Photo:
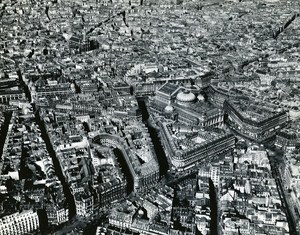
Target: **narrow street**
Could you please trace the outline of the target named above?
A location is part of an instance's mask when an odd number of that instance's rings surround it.
[[[0,158],[2,158],[3,150],[7,134],[9,126],[10,121],[12,116],[12,112],[6,112],[4,115],[4,122],[2,126],[1,125],[0,140]]]
[[[210,207],[211,211],[210,216],[211,217],[210,230],[211,234],[219,234],[218,230],[219,228],[218,223],[219,225],[218,216],[218,200],[217,202],[218,197],[216,191],[216,189],[211,179],[209,181],[209,187],[210,203]]]
[[[169,167],[168,161],[166,156],[162,145],[158,136],[157,130],[148,123],[147,121],[149,117],[149,114],[144,100],[142,99],[138,99],[139,110],[140,109],[142,113],[142,118],[145,124],[148,129],[154,148],[157,158],[160,168],[160,176],[162,177],[168,173]]]
[[[52,159],[55,169],[56,174],[61,182],[67,202],[68,202],[69,210],[69,219],[71,219],[75,216],[76,212],[74,197],[71,192],[70,188],[66,181],[64,176],[58,159],[52,145],[48,134],[46,128],[45,124],[40,116],[39,111],[34,107],[35,118],[38,125],[41,131],[41,134],[44,141],[46,145],[47,150],[49,154]]]
[[[292,208],[290,207],[293,206],[289,204],[285,193],[286,193],[283,187],[281,186],[283,185],[282,181],[280,177],[280,173],[279,174],[278,169],[276,166],[273,168],[274,174],[279,175],[279,177],[277,177],[275,178],[279,193],[280,193],[282,201],[284,202],[286,214],[288,219],[290,232],[290,235],[298,235],[295,221],[293,214],[291,212]]]
[[[291,201],[287,199],[288,195],[286,195],[287,193],[286,189],[282,186],[284,185],[282,178],[281,173],[279,170],[279,166],[280,162],[279,162],[283,156],[279,156],[280,152],[281,151],[276,151],[276,149],[272,149],[268,155],[269,155],[269,159],[271,167],[273,178],[275,179],[277,186],[278,191],[280,195],[280,197],[284,206],[287,217],[289,224],[290,234],[293,235],[298,235],[297,231],[299,231],[299,227],[297,230],[297,227],[295,217],[292,212],[293,208]]]
[[[40,130],[41,130],[41,135],[46,145],[47,150],[49,154],[49,155],[52,159],[56,174],[61,183],[63,187],[64,194],[67,202],[68,202],[69,214],[69,219],[71,220],[76,214],[76,209],[75,204],[74,197],[71,192],[70,188],[66,181],[61,168],[60,165],[59,160],[57,157],[52,145],[48,134],[46,128],[45,124],[40,115],[39,110],[35,105],[36,104],[32,104],[33,109],[35,116],[35,120],[38,125]],[[18,73],[19,79],[21,83],[24,88],[28,101],[31,102],[31,96],[30,91],[24,81],[23,78],[22,74],[20,70],[18,70]]]
[[[121,168],[121,170],[126,179],[127,184],[127,188],[126,192],[128,196],[134,189],[134,187],[133,176],[131,174],[130,170],[127,164],[124,156],[123,155],[121,150],[117,148],[116,147],[113,151]]]
[[[293,215],[293,213],[291,213],[292,208],[289,202],[291,202],[286,199],[286,192],[282,185],[284,185],[281,178],[281,175],[278,169],[279,165],[283,163],[283,155],[282,151],[279,150],[274,147],[274,143],[271,140],[275,138],[271,138],[267,141],[264,141],[264,147],[265,147],[268,154],[270,164],[273,178],[275,179],[277,187],[278,192],[280,195],[281,200],[286,212],[287,220],[289,224],[289,232],[291,235],[295,235],[299,234],[296,226],[295,219]],[[253,143],[259,144],[263,144],[261,143],[256,143],[255,141],[251,140],[237,132],[232,129],[231,130],[235,135]]]

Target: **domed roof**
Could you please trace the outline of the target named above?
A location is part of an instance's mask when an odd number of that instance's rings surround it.
[[[141,209],[139,209],[138,212],[139,215],[144,215],[144,211]]]
[[[167,113],[171,113],[175,110],[174,109],[171,105],[167,105],[164,110],[166,114]]]
[[[177,100],[181,102],[190,102],[194,101],[196,97],[195,96],[194,94],[189,91],[185,91],[187,90],[180,92],[179,92],[176,97]]]
[[[205,99],[203,95],[199,94],[197,97],[198,100],[200,101],[204,101]]]
[[[46,85],[46,80],[41,77],[35,82],[35,84],[36,86],[41,87]]]

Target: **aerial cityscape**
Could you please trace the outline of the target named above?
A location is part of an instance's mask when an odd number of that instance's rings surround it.
[[[0,0],[0,235],[46,234],[65,235],[69,234],[106,235],[138,234],[151,235],[300,235],[300,0],[36,0]]]

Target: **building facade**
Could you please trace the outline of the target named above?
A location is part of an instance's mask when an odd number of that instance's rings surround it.
[[[235,137],[231,134],[227,134],[211,137],[205,140],[205,136],[199,136],[199,131],[197,135],[192,139],[186,141],[194,144],[188,148],[184,147],[181,143],[174,138],[174,134],[172,124],[160,123],[160,135],[165,151],[167,157],[172,166],[176,169],[180,171],[184,171],[190,169],[196,168],[200,164],[211,161],[218,158],[218,156],[230,152],[234,149],[235,143]],[[192,135],[192,133],[189,134]]]
[[[191,87],[187,88],[183,87],[173,84],[169,83],[165,83],[162,87],[157,90],[155,96],[149,99],[151,113],[152,113],[166,117],[187,125],[198,125],[204,127],[218,127],[222,125],[224,120],[224,114],[222,110],[218,108],[213,107],[205,101],[205,98],[200,94],[200,90],[195,87]]]
[[[281,128],[285,126],[288,119],[287,113],[283,111],[265,116],[262,118],[258,118],[255,116],[262,116],[255,113],[241,111],[235,103],[227,100],[224,103],[224,111],[228,114],[229,124],[238,132],[253,140],[262,141],[275,135]]]
[[[29,211],[24,211],[20,213],[15,213],[4,217],[0,219],[0,235],[18,235],[27,234],[36,230],[39,228],[39,220],[37,212],[31,211],[33,210],[27,210]]]
[[[94,138],[94,141],[99,142],[106,146],[111,146],[116,148],[120,150],[124,158],[132,176],[133,180],[133,191],[143,191],[147,189],[156,185],[159,179],[159,166],[157,162],[154,157],[154,150],[152,149],[150,153],[151,157],[148,161],[142,164],[138,159],[136,154],[130,150],[126,143],[119,137],[114,135],[106,134],[100,134]]]

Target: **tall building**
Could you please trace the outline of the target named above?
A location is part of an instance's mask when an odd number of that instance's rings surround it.
[[[27,210],[20,213],[15,213],[4,217],[0,219],[0,235],[18,235],[27,234],[36,230],[39,228],[39,220],[37,212],[35,212],[31,210]]]
[[[100,208],[106,206],[107,206],[111,203],[125,197],[126,195],[126,188],[127,184],[124,178],[123,180],[120,179],[114,179],[109,182],[99,185],[96,189],[97,201],[99,205]]]
[[[93,213],[94,205],[93,196],[86,193],[81,193],[79,192],[74,194],[76,209],[76,214],[79,216],[88,217],[92,215]]]

